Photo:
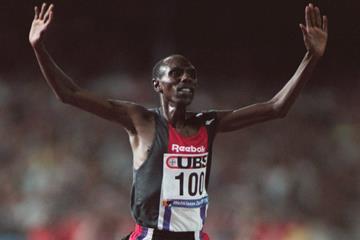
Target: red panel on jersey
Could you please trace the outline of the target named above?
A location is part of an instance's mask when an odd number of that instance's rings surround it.
[[[184,136],[177,132],[176,129],[171,126],[171,124],[168,124],[169,133],[168,148],[168,153],[203,153],[208,152],[208,138],[206,129],[203,125],[198,131],[195,135],[188,137]]]

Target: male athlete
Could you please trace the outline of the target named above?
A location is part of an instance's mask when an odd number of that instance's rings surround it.
[[[42,72],[49,85],[58,99],[65,103],[75,106],[109,120],[119,123],[128,133],[133,155],[133,163],[134,175],[131,199],[132,213],[136,221],[136,229],[126,239],[148,239],[165,240],[179,239],[183,240],[200,239],[209,239],[206,233],[202,232],[206,216],[208,201],[207,187],[210,172],[212,144],[216,133],[234,131],[253,124],[284,117],[287,113],[312,73],[317,63],[325,51],[327,40],[327,18],[321,15],[318,7],[309,4],[305,9],[305,25],[300,24],[307,52],[294,75],[280,91],[269,101],[255,104],[242,108],[226,111],[214,111],[195,113],[185,111],[187,107],[192,102],[198,82],[195,68],[186,58],[180,55],[172,55],[163,59],[156,64],[153,70],[153,87],[160,97],[160,107],[155,109],[147,109],[137,104],[120,100],[104,99],[79,87],[59,68],[46,50],[43,42],[44,36],[52,22],[54,6],[43,4],[41,9],[35,7],[35,15],[30,31],[29,38]]]

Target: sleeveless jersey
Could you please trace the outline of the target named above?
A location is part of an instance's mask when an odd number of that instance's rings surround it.
[[[215,112],[205,112],[196,114],[193,118],[194,124],[199,126],[198,134],[188,137],[184,136],[177,132],[162,116],[159,109],[154,109],[155,125],[155,136],[147,158],[143,164],[138,169],[133,171],[133,181],[131,199],[131,203],[132,213],[137,223],[141,226],[154,229],[177,232],[201,231],[207,214],[208,198],[207,189],[210,175],[212,147],[217,121]]]

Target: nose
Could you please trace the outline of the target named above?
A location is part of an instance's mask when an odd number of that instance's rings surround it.
[[[181,77],[181,82],[188,83],[195,83],[196,81],[196,80],[192,74],[187,71],[184,71]]]
[[[196,85],[196,80],[192,78],[189,76],[185,76],[185,75],[184,73],[183,77],[182,77],[180,82],[184,85]]]

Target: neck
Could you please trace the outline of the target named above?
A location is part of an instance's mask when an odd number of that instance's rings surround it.
[[[161,99],[161,113],[166,120],[172,125],[175,127],[179,126],[183,126],[185,125],[186,115],[186,106],[184,105],[171,103],[166,101],[162,98]]]

